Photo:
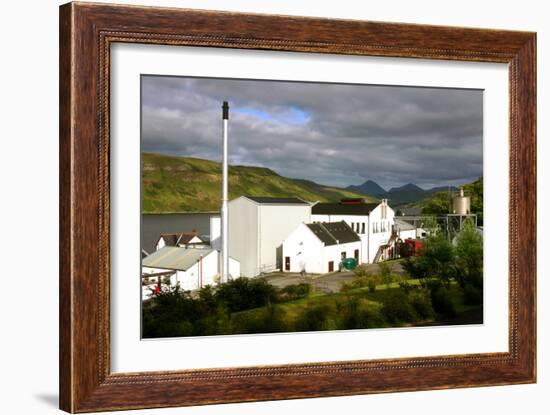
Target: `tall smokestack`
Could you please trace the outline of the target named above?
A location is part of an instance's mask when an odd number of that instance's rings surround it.
[[[223,146],[222,169],[222,195],[221,218],[222,259],[221,270],[221,282],[224,283],[228,281],[229,269],[228,238],[228,156],[228,130],[229,108],[228,102],[224,100],[222,107],[223,131]]]

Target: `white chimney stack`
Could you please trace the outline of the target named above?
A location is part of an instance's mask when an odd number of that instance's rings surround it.
[[[221,268],[221,282],[224,283],[228,281],[229,262],[228,245],[228,163],[228,129],[229,107],[228,102],[224,100],[222,107],[223,129],[223,146],[222,169],[222,195],[221,218],[222,261]]]

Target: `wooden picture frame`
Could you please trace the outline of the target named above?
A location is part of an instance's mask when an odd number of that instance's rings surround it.
[[[536,382],[536,372],[536,38],[536,33],[327,19],[96,4],[70,3],[60,7],[60,408],[69,412],[83,412],[328,396],[526,383]],[[274,366],[136,373],[110,373],[109,303],[109,196],[109,78],[110,46],[115,42],[284,51],[507,63],[509,67],[510,181],[509,352],[395,359],[293,364]]]

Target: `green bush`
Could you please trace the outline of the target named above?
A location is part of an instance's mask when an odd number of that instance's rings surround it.
[[[432,305],[430,293],[424,290],[417,290],[410,293],[409,296],[409,300],[414,309],[416,313],[421,319],[426,320],[432,320],[435,316],[435,312]]]
[[[431,291],[431,299],[434,310],[439,314],[447,318],[452,318],[456,317],[456,310],[454,302],[452,300],[451,293],[449,289],[443,286]]]
[[[360,329],[382,327],[386,326],[387,324],[379,310],[365,299],[350,298],[342,307],[339,311],[340,318],[338,322],[338,329]]]
[[[352,289],[358,289],[367,287],[370,292],[374,292],[376,288],[381,282],[381,277],[378,275],[370,275],[361,275],[346,283],[343,283],[340,290],[342,292],[346,292]]]
[[[375,292],[377,285],[376,281],[375,280],[371,278],[367,283],[367,286],[370,293]]]
[[[483,304],[483,289],[475,286],[471,284],[467,284],[464,288],[463,295],[464,293],[464,303],[471,305],[479,305]]]
[[[298,317],[295,322],[295,327],[296,331],[317,331],[329,329],[329,316],[335,311],[334,308],[326,304],[319,304],[312,306],[307,306],[303,312]]]
[[[399,282],[399,287],[405,294],[409,294],[410,293],[417,288],[416,287],[416,286],[406,281],[403,281]]]
[[[241,277],[218,285],[215,296],[217,301],[223,304],[232,312],[261,307],[277,300],[277,292],[276,288],[263,279],[259,278],[247,278]]]
[[[289,285],[279,290],[278,297],[278,301],[290,301],[305,298],[311,293],[312,289],[311,284],[307,283],[299,283],[301,284]]]
[[[274,305],[270,305],[260,310],[252,312],[248,311],[237,313],[232,317],[233,332],[238,333],[247,333],[251,334],[256,333],[268,333],[292,331],[292,327],[287,321],[285,317],[284,312],[279,306]]]
[[[365,277],[369,275],[369,273],[365,264],[359,264],[354,270],[354,274],[358,277]]]
[[[382,299],[382,313],[386,320],[391,323],[408,322],[413,322],[418,319],[418,317],[414,308],[411,304],[407,295],[402,290],[387,290]]]

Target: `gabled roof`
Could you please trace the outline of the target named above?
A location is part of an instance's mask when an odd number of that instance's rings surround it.
[[[257,203],[262,204],[280,204],[303,205],[309,205],[309,203],[299,198],[293,197],[274,197],[252,196],[244,196],[247,198]]]
[[[396,217],[395,216],[394,221],[395,225],[398,229],[402,231],[407,230],[415,230],[416,228],[415,226],[403,220],[399,219]]]
[[[202,239],[194,232],[189,233],[179,233],[161,234],[159,239],[163,239],[166,246],[172,246],[174,247],[181,244],[188,244],[192,239],[196,237],[202,241]]]
[[[307,227],[314,233],[317,238],[327,246],[345,243],[360,241],[360,237],[343,220],[339,222],[330,222],[306,224]]]
[[[200,260],[200,256],[205,257],[215,250],[208,248],[186,248],[165,246],[165,247],[142,259],[142,266],[154,268],[170,269],[186,271]]]
[[[401,216],[417,216],[422,214],[422,208],[414,207],[402,207],[398,209],[401,213]]]
[[[371,211],[375,209],[380,203],[350,203],[334,202],[332,203],[319,203],[315,204],[312,208],[312,214],[341,215],[358,215],[362,216],[369,215]]]

